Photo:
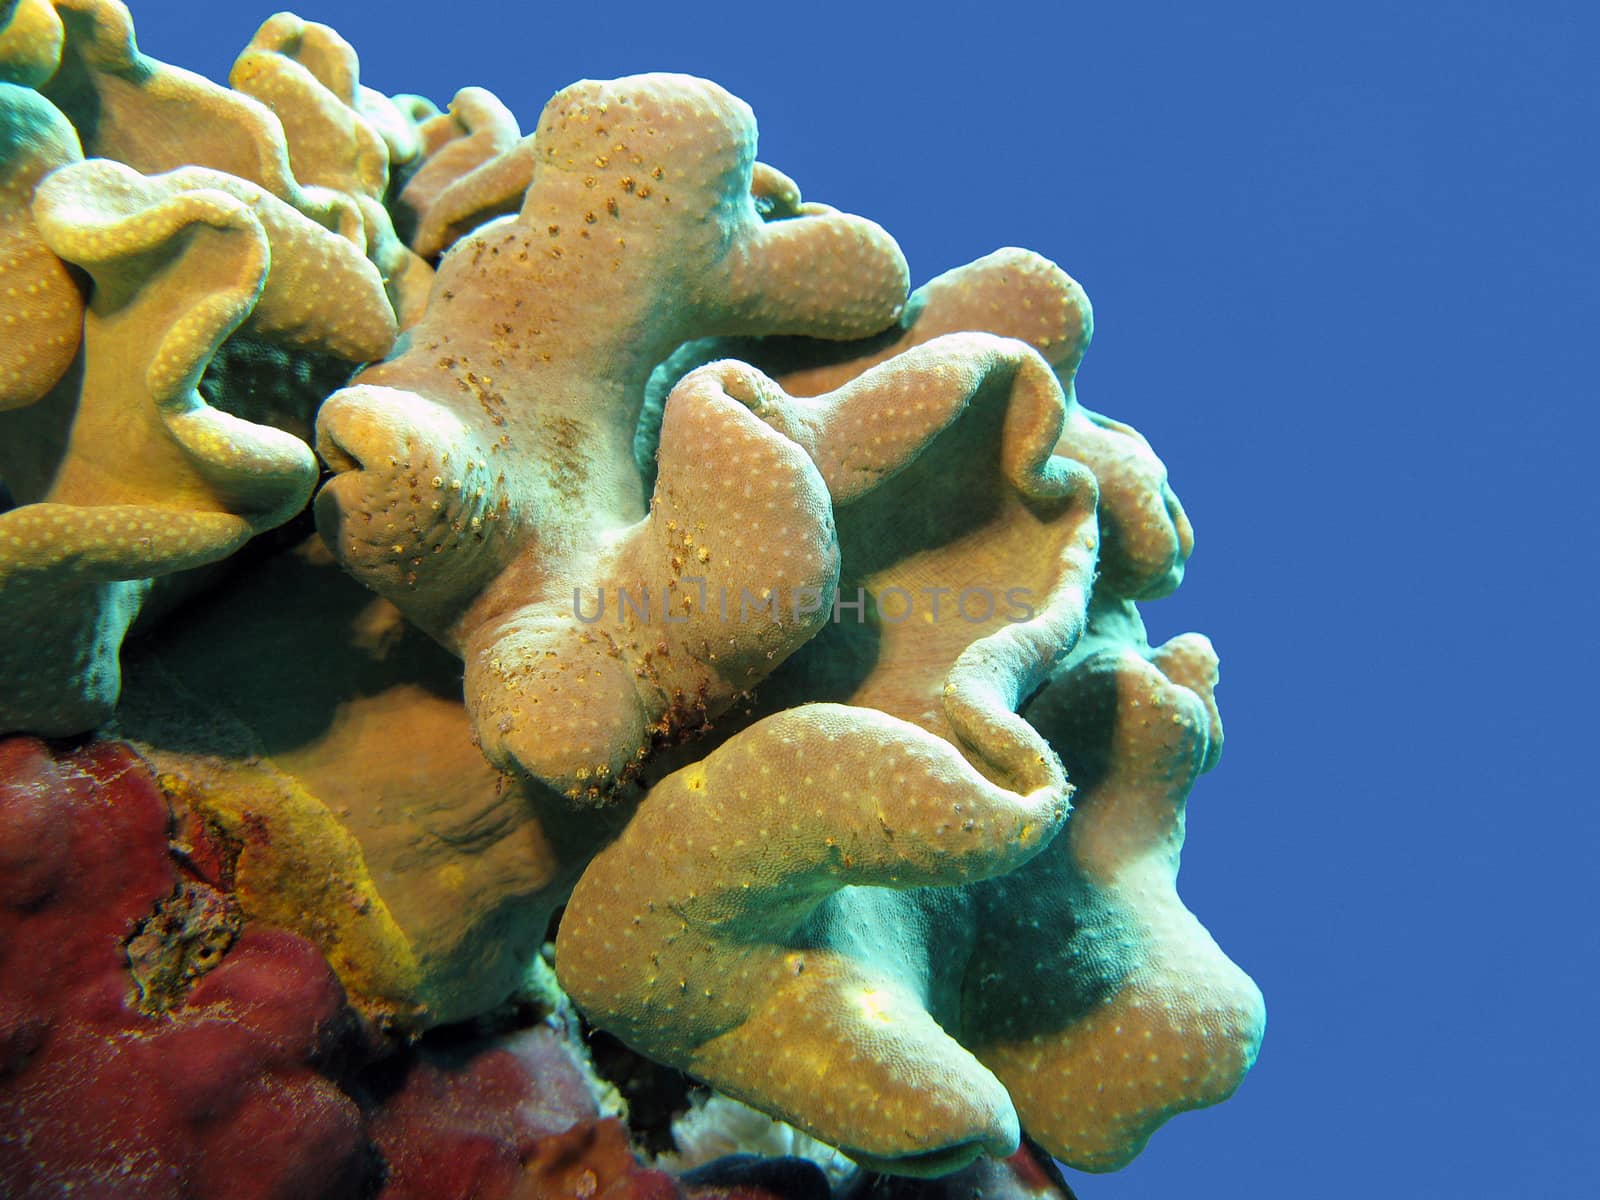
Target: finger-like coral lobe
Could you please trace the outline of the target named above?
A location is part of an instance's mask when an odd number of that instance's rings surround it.
[[[60,259],[80,266],[94,282],[84,323],[81,375],[64,379],[46,398],[4,416],[8,434],[0,469],[22,506],[0,515],[0,609],[9,615],[0,662],[15,688],[0,703],[0,726],[56,734],[79,731],[109,715],[119,688],[118,649],[151,578],[227,556],[253,533],[281,523],[304,506],[316,478],[316,462],[304,442],[276,428],[247,422],[204,403],[197,390],[201,374],[220,343],[242,325],[278,343],[356,359],[384,352],[395,326],[376,274],[357,250],[255,186],[220,172],[190,167],[152,178],[107,160],[90,160],[55,171],[36,191],[32,209],[41,237]]]
[[[0,82],[19,84],[29,88],[38,86],[50,77],[59,65],[64,35],[61,19],[50,0],[14,0],[7,7],[0,24]]]
[[[950,333],[979,330],[1027,342],[1045,358],[1060,379],[1067,403],[1055,452],[1092,470],[1100,487],[1101,586],[1127,598],[1151,599],[1175,590],[1193,546],[1193,530],[1167,480],[1167,470],[1144,438],[1129,426],[1085,409],[1076,398],[1075,375],[1093,334],[1092,310],[1082,287],[1052,262],[1030,251],[1007,247],[937,277],[912,293],[896,327],[857,342],[829,344],[799,337],[713,338],[685,345],[658,368],[651,379],[635,449],[646,472],[664,399],[673,384],[693,367],[722,357],[743,360],[762,368],[794,395],[811,396],[835,389],[894,356]]]
[[[480,87],[461,88],[443,114],[417,96],[411,112],[420,159],[407,174],[396,200],[397,221],[410,230],[409,243],[418,254],[432,260],[462,236],[493,217],[512,214],[519,209],[532,175],[534,152],[532,139],[522,139],[515,116],[491,93]]]
[[[946,888],[1013,868],[1044,845],[1066,813],[1061,778],[1042,765],[1025,794],[988,783],[949,743],[872,709],[812,704],[771,717],[656,786],[623,837],[593,863],[574,893],[558,945],[559,970],[577,1002],[648,1053],[683,1067],[861,1157],[896,1161],[901,1170],[940,1173],[982,1153],[1009,1154],[1019,1134],[1010,1103],[992,1076],[940,1026],[929,1010],[948,987],[930,986],[928,962],[914,945],[877,940],[875,922],[918,924],[929,904],[911,889]],[[662,864],[653,872],[639,870],[645,856]]]
[[[1215,763],[1222,736],[1213,696],[1217,661],[1206,638],[1185,634],[1151,650],[1126,612],[1104,623],[1121,625],[1121,637],[1094,637],[1028,708],[1028,716],[1060,749],[1079,788],[1069,826],[1044,854],[1012,875],[978,888],[985,927],[997,935],[993,948],[1029,943],[1027,954],[980,952],[971,967],[968,998],[978,1056],[1005,1082],[1029,1131],[1058,1158],[1084,1170],[1112,1170],[1132,1160],[1158,1126],[1175,1113],[1227,1099],[1253,1064],[1265,1024],[1262,997],[1253,982],[1229,960],[1178,897],[1175,888],[1187,796],[1197,776]]]

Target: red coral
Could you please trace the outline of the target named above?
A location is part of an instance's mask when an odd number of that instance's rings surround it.
[[[156,781],[129,748],[103,741],[58,754],[34,738],[0,740],[0,1192],[8,1196],[114,1195],[124,1200],[164,1197],[310,1198],[355,1196],[372,1171],[359,1108],[316,1066],[353,1027],[341,988],[315,946],[285,931],[250,927],[164,1016],[139,1012],[126,945],[184,885],[201,887],[170,853],[171,811]]]
[[[601,1118],[585,1078],[564,1037],[551,1026],[543,1025],[456,1052],[422,1051],[406,1068],[404,1079],[373,1118],[373,1135],[389,1166],[389,1180],[381,1200],[616,1200],[678,1200],[682,1193],[665,1173],[640,1169],[629,1150],[626,1131],[620,1122]]]
[[[660,1171],[639,1168],[628,1147],[627,1132],[621,1122],[613,1118],[581,1123],[562,1133],[543,1138],[536,1143],[528,1163],[524,1189],[514,1194],[522,1200],[681,1200],[682,1194],[671,1177]]]

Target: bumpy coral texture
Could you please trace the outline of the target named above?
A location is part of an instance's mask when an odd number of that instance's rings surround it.
[[[1072,819],[1046,852],[1011,875],[975,889],[979,920],[990,937],[969,963],[965,1001],[974,1050],[1005,1084],[1026,1127],[1059,1157],[1085,1170],[1111,1170],[1127,1164],[1168,1116],[1229,1097],[1252,1063],[1263,1032],[1264,1008],[1258,988],[1221,950],[1179,899],[1175,888],[1189,790],[1221,753],[1222,730],[1214,699],[1218,662],[1207,638],[1189,633],[1152,648],[1130,603],[1113,601],[1092,616],[1089,633],[1063,668],[1027,709],[1028,718],[1056,744],[1079,787]]]
[[[516,118],[492,93],[476,86],[459,90],[443,114],[422,97],[398,97],[407,119],[412,122],[419,148],[418,158],[406,175],[395,202],[397,224],[410,230],[409,244],[420,255],[433,261],[460,237],[493,217],[514,214],[520,207],[533,173],[533,139],[522,137]]]
[[[411,1035],[493,1011],[522,986],[559,905],[559,979],[596,1025],[879,1169],[985,1190],[1053,1192],[1002,1161],[1026,1134],[1073,1167],[1118,1168],[1173,1114],[1226,1098],[1251,1067],[1263,1030],[1262,997],[1177,898],[1176,878],[1189,790],[1220,754],[1216,654],[1194,633],[1151,648],[1136,605],[1177,589],[1195,542],[1164,465],[1137,431],[1080,404],[1075,379],[1094,324],[1084,290],[1047,258],[1007,247],[907,292],[907,264],[884,229],[814,202],[756,154],[751,111],[714,83],[665,73],[570,85],[550,100],[531,135],[487,90],[463,87],[447,107],[364,87],[354,50],[332,30],[284,12],[264,22],[221,86],[142,54],[118,0],[16,0],[0,31],[0,728],[56,737],[114,726],[227,848],[227,878],[169,857],[159,795],[119,743],[55,755],[33,740],[0,742],[7,983],[0,1041],[8,1181],[185,1180],[194,1195],[235,1186],[215,1162],[247,1162],[261,1195],[371,1190],[386,1156],[392,1194],[675,1196],[680,1185],[632,1162],[621,1127],[576,1101],[530,1116],[535,1077],[571,1081],[536,1035],[364,1081],[370,1122],[322,1066],[353,1020]],[[811,1194],[820,1174],[725,1170],[705,1194]],[[16,970],[14,948],[53,940],[63,978]],[[90,1154],[86,1120],[110,1132]],[[104,1098],[151,1094],[139,1111]]]
[[[33,299],[20,315],[41,319],[40,352],[8,357],[6,411],[0,414],[0,473],[18,506],[0,515],[0,679],[0,728],[62,734],[88,729],[110,716],[120,690],[120,645],[156,578],[218,560],[303,508],[318,472],[309,446],[280,429],[236,417],[205,402],[197,388],[211,357],[233,336],[280,350],[359,362],[384,354],[395,337],[396,317],[368,248],[381,248],[356,197],[296,182],[279,119],[251,99],[140,55],[125,8],[108,0],[61,0],[47,22],[18,7],[4,35],[12,73],[44,91],[1,83],[0,137],[28,148],[7,170],[3,269]],[[68,370],[62,360],[78,340],[64,329],[81,303],[64,263],[80,268],[89,282],[78,357]]]
[[[653,366],[687,338],[722,332],[861,336],[891,321],[904,301],[905,265],[892,240],[873,223],[799,203],[791,183],[754,161],[755,122],[744,104],[706,81],[667,75],[574,85],[550,101],[535,134],[534,174],[518,216],[480,226],[442,261],[429,309],[399,355],[366,371],[320,410],[317,449],[339,473],[317,497],[318,525],[344,566],[465,658],[467,700],[488,759],[573,795],[601,794],[633,772],[654,743],[706,722],[809,637],[821,621],[793,619],[797,588],[830,593],[837,565],[827,491],[809,460],[789,441],[722,396],[690,397],[663,423],[656,490],[650,509],[631,446],[645,383]],[[733,628],[680,604],[688,574],[732,590],[775,593],[777,614]],[[579,621],[578,599],[623,589],[653,596],[654,619],[614,602],[595,623]],[[782,193],[783,208],[763,213],[757,199]],[[712,447],[720,470],[701,468]]]
[[[1003,251],[937,280],[912,296],[902,330],[851,348],[820,348],[789,340],[739,343],[746,358],[787,364],[786,385],[837,389],[802,403],[744,364],[714,363],[685,375],[665,404],[719,376],[756,397],[752,406],[807,447],[832,485],[843,551],[841,597],[857,586],[872,597],[872,620],[831,624],[770,680],[757,707],[778,711],[654,787],[627,832],[592,865],[575,892],[560,934],[562,981],[589,1012],[658,1055],[868,1160],[904,1173],[940,1172],[982,1150],[1003,1154],[1021,1125],[1061,1159],[1088,1170],[1124,1165],[1166,1117],[1228,1096],[1251,1065],[1263,1028],[1260,995],[1181,905],[1173,889],[1187,788],[1220,750],[1209,643],[1191,637],[1149,652],[1130,600],[1175,587],[1191,542],[1187,521],[1143,438],[1077,407],[1070,384],[1089,332],[1088,301],[1058,268],[1026,252]],[[989,638],[957,653],[949,676],[936,666],[975,631],[971,615],[994,604],[993,580],[1022,585],[1029,599],[1051,594],[1049,579],[1027,574],[1060,552],[1036,505],[996,523],[993,486],[985,484],[981,408],[936,440],[906,470],[858,484],[833,467],[831,424],[852,447],[848,397],[861,390],[878,400],[871,444],[892,444],[905,412],[881,380],[903,370],[919,380],[918,397],[938,395],[926,356],[956,340],[972,363],[977,337],[942,333],[964,323],[998,325],[1051,354],[1065,392],[1028,351],[1018,378],[1046,378],[1052,465],[1087,465],[1105,484],[1097,511],[1118,538],[1102,548],[1089,637],[1089,582],[1080,574],[1067,622],[1046,623],[1040,657],[995,692],[987,721],[1017,750],[1031,743],[1001,723],[1046,675],[1051,658],[1072,652],[1027,713],[1065,760],[1080,806],[1044,853],[993,865],[958,853],[966,845],[1026,846],[1014,828],[995,827],[993,798],[935,787],[883,745],[866,744],[843,709],[785,706],[824,697],[903,716],[946,738],[993,773],[963,718],[961,667],[1005,661]],[[1081,849],[1104,827],[1117,850],[1090,864]],[[1112,783],[1095,775],[1101,745],[1126,774]],[[1104,701],[1104,678],[1124,680],[1123,705]],[[1140,653],[1171,675],[1132,673]],[[662,373],[709,352],[693,346]],[[1035,624],[1011,622],[1000,643]],[[1081,547],[1097,548],[1092,519]],[[927,852],[939,875],[917,870]],[[853,1071],[832,1069],[841,1050]]]
[[[1100,589],[1136,599],[1153,599],[1176,590],[1193,547],[1193,530],[1167,479],[1167,469],[1141,435],[1125,424],[1086,409],[1078,402],[1075,377],[1093,331],[1092,309],[1082,288],[1054,263],[1030,251],[1009,247],[947,272],[919,288],[908,301],[896,327],[861,343],[829,344],[803,338],[707,339],[682,347],[652,374],[635,450],[646,470],[667,393],[692,368],[722,358],[742,359],[760,368],[797,396],[813,396],[832,389],[893,356],[947,333],[981,329],[1028,342],[1051,364],[1065,392],[1066,409],[1056,453],[1085,465],[1095,474],[1100,490],[1099,518],[1103,540],[1099,563]]]

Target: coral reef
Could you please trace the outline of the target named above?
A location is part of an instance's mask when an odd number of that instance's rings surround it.
[[[0,735],[0,845],[0,1190],[33,1197],[111,1185],[130,1196],[636,1197],[1070,1196],[1045,1155],[1092,1172],[1123,1166],[1173,1114],[1227,1098],[1251,1067],[1265,1022],[1260,994],[1183,905],[1175,886],[1189,792],[1220,755],[1216,654],[1194,633],[1151,647],[1137,607],[1179,587],[1194,537],[1162,462],[1138,432],[1079,403],[1076,375],[1094,324],[1084,289],[1043,256],[1007,247],[908,291],[908,265],[883,227],[812,201],[757,153],[754,115],[715,83],[667,73],[576,83],[553,96],[530,135],[490,92],[465,86],[447,106],[364,87],[355,50],[331,29],[283,12],[264,22],[220,85],[143,54],[118,0],[15,0],[0,17]],[[681,1084],[621,1101],[597,1079],[567,994],[587,1021]],[[667,1137],[677,1105],[678,1149],[643,1162],[630,1138]]]

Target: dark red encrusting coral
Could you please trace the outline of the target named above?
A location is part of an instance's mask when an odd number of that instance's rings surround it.
[[[57,757],[41,740],[18,737],[0,740],[0,1006],[0,1066],[12,1073],[37,1050],[47,1018],[96,1018],[115,1008],[127,987],[122,946],[138,922],[175,889],[176,877],[168,851],[169,811],[157,784],[129,749],[101,741]]]
[[[568,1038],[552,1025],[542,1025],[455,1051],[422,1049],[406,1064],[385,1064],[378,1073],[393,1076],[370,1127],[390,1172],[381,1200],[504,1200],[551,1197],[603,1197],[613,1200],[677,1200],[682,1194],[667,1174],[640,1168],[629,1149],[626,1129],[618,1120],[602,1119],[580,1064],[574,1059]]]
[[[250,1200],[356,1197],[377,1175],[358,1106],[324,1072],[356,1028],[336,978],[314,945],[282,930],[246,926],[235,941],[232,929],[195,928],[230,912],[213,885],[185,863],[222,864],[218,848],[196,843],[203,831],[185,824],[182,861],[172,853],[173,817],[165,795],[140,759],[124,746],[106,740],[59,752],[35,738],[0,740],[0,1193],[9,1197],[114,1196],[122,1200],[229,1196]],[[129,940],[138,940],[142,962],[169,961],[162,1015],[145,1015],[129,964]],[[211,949],[186,959],[190,944]]]

